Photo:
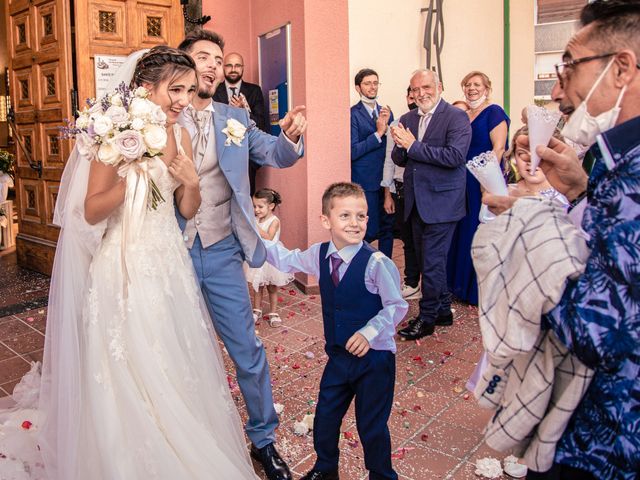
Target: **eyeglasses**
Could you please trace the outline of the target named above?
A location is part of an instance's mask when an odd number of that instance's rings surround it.
[[[234,69],[239,69],[243,68],[244,65],[242,64],[225,64],[224,66],[225,68]]]
[[[422,92],[429,93],[434,90],[434,87],[430,86],[423,86],[419,87],[415,87],[410,89],[410,92],[415,95],[417,95],[421,93]]]
[[[370,87],[372,86],[377,87],[381,85],[381,83],[377,81],[369,81],[365,82],[361,82],[361,85],[366,87]]]
[[[617,54],[619,52],[611,52],[609,53],[584,57],[556,64],[554,66],[559,83],[561,88],[564,88],[564,82],[566,78],[567,73],[569,69],[573,69],[578,64],[600,59],[607,58]]]

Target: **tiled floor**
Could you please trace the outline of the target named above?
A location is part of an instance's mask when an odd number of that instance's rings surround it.
[[[476,459],[488,456],[499,458],[506,456],[492,451],[482,442],[482,429],[491,412],[480,410],[463,386],[471,373],[482,349],[475,308],[456,304],[455,322],[452,327],[438,328],[435,335],[418,342],[398,342],[395,402],[389,424],[392,436],[394,466],[403,480],[452,479],[473,479]],[[293,434],[293,424],[307,413],[313,413],[324,360],[321,313],[318,295],[306,296],[293,287],[280,290],[279,299],[284,326],[276,329],[263,322],[257,327],[266,349],[271,368],[275,401],[284,405],[278,435],[278,447],[298,478],[312,466],[315,458],[311,436],[300,437]],[[29,361],[41,360],[46,319],[46,307],[32,309],[0,318],[0,396],[10,393],[18,380],[29,368]],[[341,479],[356,480],[367,478],[352,407],[343,423],[344,437],[341,441]],[[233,393],[244,420],[247,416],[238,389],[234,386]],[[395,260],[402,269],[401,247],[397,244]],[[417,313],[417,301],[412,301],[409,318]],[[230,359],[225,355],[225,364],[233,379]]]

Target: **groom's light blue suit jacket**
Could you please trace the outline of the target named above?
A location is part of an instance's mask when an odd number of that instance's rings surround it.
[[[266,251],[258,231],[251,199],[248,172],[249,158],[260,165],[282,168],[290,167],[301,157],[302,153],[298,154],[293,145],[281,134],[277,137],[267,134],[260,130],[250,118],[246,110],[213,101],[214,112],[212,129],[209,130],[209,135],[215,133],[216,149],[219,165],[232,190],[231,209],[231,219],[232,229],[241,244],[246,260],[251,267],[260,267],[266,260]],[[239,146],[232,143],[228,146],[224,145],[227,137],[222,131],[231,117],[247,127],[245,137]],[[179,226],[184,231],[187,221],[176,209]],[[193,139],[195,131],[181,118],[177,121],[187,128]],[[186,114],[184,109],[180,117]]]

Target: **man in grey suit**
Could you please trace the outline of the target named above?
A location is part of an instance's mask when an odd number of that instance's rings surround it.
[[[269,480],[287,480],[292,478],[289,469],[274,447],[275,435],[278,419],[274,407],[268,363],[263,345],[256,336],[250,300],[242,266],[245,260],[253,267],[262,266],[266,257],[266,251],[258,232],[249,191],[248,162],[250,158],[258,164],[281,168],[292,166],[302,154],[302,135],[306,128],[306,120],[302,114],[303,107],[296,107],[281,120],[282,135],[275,137],[260,131],[245,110],[212,101],[216,88],[224,78],[222,70],[224,41],[215,32],[200,29],[187,35],[178,48],[189,53],[196,62],[199,78],[198,91],[191,104],[181,115],[180,122],[192,136],[194,162],[199,175],[202,203],[193,219],[188,220],[177,216],[215,327],[235,365],[239,386],[245,400],[249,418],[244,428],[252,443],[251,453],[263,466]]]

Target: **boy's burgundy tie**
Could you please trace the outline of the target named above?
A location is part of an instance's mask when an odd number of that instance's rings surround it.
[[[343,262],[342,258],[336,253],[335,253],[330,256],[332,269],[331,276],[334,286],[338,286],[340,280],[339,269],[340,266]]]

